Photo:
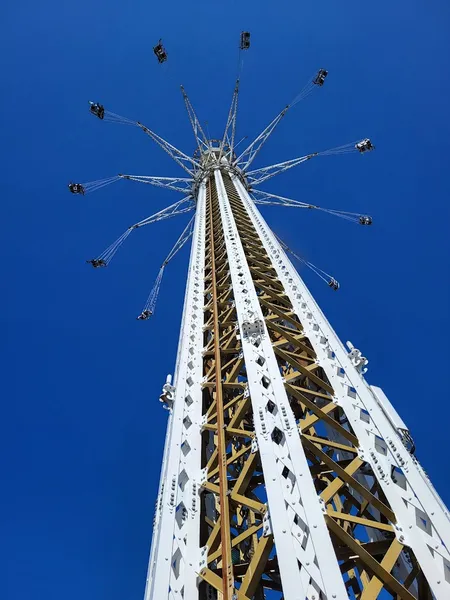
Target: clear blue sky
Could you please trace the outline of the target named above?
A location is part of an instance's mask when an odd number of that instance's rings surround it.
[[[68,2],[19,0],[2,7],[2,93],[1,97],[3,293],[1,297],[2,376],[0,596],[5,600],[40,598],[47,600],[129,600],[142,598],[167,414],[157,401],[161,386],[174,365],[188,255],[187,248],[169,265],[153,321],[135,322],[162,261],[189,218],[185,216],[134,232],[109,269],[94,271],[83,262],[97,254],[130,225],[179,198],[176,194],[125,181],[85,198],[69,195],[67,181],[89,181],[122,172],[180,176],[179,168],[138,130],[100,122],[88,115],[88,100],[100,101],[115,112],[139,119],[190,154],[195,147],[177,84],[183,83],[212,136],[221,134],[234,84],[239,30],[251,29],[253,45],[245,60],[238,133],[253,136],[290,100],[319,66],[330,70],[326,85],[289,114],[257,161],[260,166],[370,136],[378,148],[373,154],[320,158],[269,181],[265,189],[312,203],[373,214],[374,227],[365,229],[326,215],[272,207],[263,212],[277,233],[299,252],[338,278],[342,288],[335,294],[307,271],[304,277],[344,341],[349,339],[370,358],[369,382],[382,386],[410,427],[418,447],[418,456],[445,500],[450,503],[446,443],[449,433],[447,406],[449,271],[449,7],[448,2],[405,1],[231,2]],[[157,66],[151,46],[162,36],[170,54],[167,69]],[[428,411],[433,403],[439,413],[433,419]]]

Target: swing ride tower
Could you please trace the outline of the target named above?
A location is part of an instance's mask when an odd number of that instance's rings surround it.
[[[185,193],[182,200],[128,229],[92,266],[106,266],[132,229],[191,210],[195,214],[164,263],[141,317],[143,321],[153,314],[163,270],[176,251],[191,237],[192,243],[175,372],[166,382],[160,399],[169,413],[144,600],[332,600],[390,598],[405,600],[450,599],[450,524],[448,511],[414,455],[414,444],[408,429],[381,389],[366,382],[367,359],[349,343],[344,347],[287,255],[288,248],[270,229],[257,206],[267,204],[321,210],[369,226],[372,218],[316,207],[259,190],[257,186],[280,173],[319,156],[352,152],[363,154],[374,148],[369,139],[252,171],[251,164],[286,112],[318,86],[317,75],[240,155],[236,151],[235,135],[239,87],[237,81],[223,137],[220,141],[207,139],[183,88],[183,95],[198,149],[191,158],[139,123],[105,112],[102,119],[119,120],[141,128],[190,175],[183,178],[120,175],[112,180],[128,179]],[[309,263],[336,291],[338,282]],[[93,184],[72,184],[89,191]]]

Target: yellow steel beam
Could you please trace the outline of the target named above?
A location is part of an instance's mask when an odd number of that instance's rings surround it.
[[[202,430],[207,430],[215,432],[219,426],[216,424],[207,423],[202,425]]]
[[[239,402],[243,399],[243,394],[239,394],[239,395],[231,399],[228,403],[224,405],[224,410],[226,410],[230,408],[235,404]],[[208,412],[207,413],[208,417],[208,421],[212,421],[213,420],[217,417],[216,413]],[[212,408],[215,408],[215,402],[210,405],[214,407]]]
[[[341,512],[337,512],[328,507],[327,514],[331,517],[335,519],[340,519],[349,522],[385,531],[389,532],[393,532],[394,530],[392,525],[383,523],[377,521],[364,518]]]
[[[341,426],[340,423],[327,414],[326,407],[320,408],[313,402],[307,398],[294,386],[290,384],[285,384],[286,390],[310,410],[317,415],[320,420],[322,420],[341,434],[345,438],[357,447],[359,444],[357,437],[353,434]],[[336,405],[330,402],[330,408],[329,412],[336,409]],[[299,424],[302,430],[306,427],[301,419]]]
[[[297,352],[290,352],[283,348],[286,344],[291,344],[284,337],[281,337],[276,340],[272,342],[272,347],[276,348],[280,347],[283,350],[294,359],[297,360],[306,361],[311,364],[305,366],[309,371],[312,365],[315,368],[319,368],[319,366],[316,362],[316,358],[307,354],[305,350],[302,350],[300,354],[297,350]]]
[[[244,358],[239,356],[234,359],[235,363],[232,368],[226,376],[226,380],[227,382],[232,381],[237,378],[241,369],[244,364]]]
[[[200,571],[200,576],[220,593],[222,592],[223,588],[223,582],[222,578],[212,571],[207,568]]]
[[[248,598],[252,598],[259,583],[274,543],[272,534],[271,536],[260,538],[240,588],[239,587],[239,592]]]
[[[395,577],[366,550],[350,535],[343,530],[332,518],[325,516],[329,529],[346,545],[357,555],[363,564],[378,578],[382,580],[384,584],[402,600],[417,600]],[[365,600],[377,598],[375,596],[367,596]],[[394,555],[398,546],[394,546],[393,553]]]
[[[265,513],[267,509],[266,505],[257,500],[253,500],[245,496],[240,494],[233,491],[231,495],[232,500],[247,507],[251,509],[255,512],[261,514]]]
[[[302,434],[304,438],[308,439],[312,442],[316,444],[320,444],[322,446],[326,446],[345,451],[350,453],[357,454],[358,450],[357,448],[333,441],[326,438],[319,437],[311,435]]]
[[[248,485],[251,478],[256,465],[257,459],[257,453],[250,453],[240,474],[234,486],[232,494],[239,494],[244,493]]]
[[[386,554],[380,564],[380,566],[388,572],[391,572],[399,556],[403,549],[403,546],[395,537]],[[373,576],[369,583],[362,592],[361,600],[372,600],[376,599],[384,586],[384,582],[376,576]]]
[[[227,459],[227,465],[231,464],[240,457],[251,449],[251,446],[243,446],[240,450]],[[218,467],[215,467],[215,468],[207,471],[208,475],[208,478],[211,478],[218,473]]]
[[[407,590],[411,586],[413,582],[417,577],[421,571],[420,567],[416,561],[413,562],[413,567],[412,569],[406,578],[404,582],[404,586]]]
[[[221,388],[231,390],[236,389],[241,389],[245,388],[247,384],[243,382],[223,382]],[[215,382],[207,382],[202,384],[202,387],[205,388],[214,389],[215,385]]]
[[[290,384],[290,386],[303,395],[310,395],[314,397],[314,398],[317,397],[322,398],[328,401],[330,403],[333,399],[331,395],[326,393],[303,387],[292,384]],[[321,410],[324,410],[323,406]],[[337,406],[334,407],[337,408]]]
[[[283,305],[283,307],[289,311],[292,311],[292,306],[289,299],[284,292],[275,290],[267,286],[259,281],[254,281],[255,287],[262,289],[266,294],[272,298],[272,300],[279,302]]]
[[[242,533],[234,538],[233,537],[232,543],[232,547],[235,547],[249,537],[253,535],[262,528],[263,524],[261,523],[250,527]],[[208,561],[207,559],[208,564],[219,558],[220,554],[220,550],[216,550],[213,554],[208,554]]]
[[[242,429],[228,427],[227,430],[228,434],[246,438],[252,438],[255,436],[255,432]]]
[[[340,479],[361,494],[365,498],[369,500],[371,504],[391,522],[396,524],[396,518],[394,512],[385,504],[376,497],[351,475],[365,462],[357,456],[348,467],[344,469],[323,451],[318,449],[315,445],[308,440],[302,438],[303,445],[309,449],[316,456],[333,469],[337,476],[337,479]],[[321,495],[322,499],[327,503],[334,493],[327,488]],[[334,481],[329,487],[333,486]]]
[[[282,335],[287,339],[293,344],[304,350],[313,356],[317,356],[315,352],[312,348],[305,344],[303,344],[303,340],[307,340],[306,336],[298,331],[286,326],[276,322],[273,318],[267,317],[265,319],[267,323],[268,328]]]
[[[279,357],[286,361],[293,366],[295,366],[301,373],[305,375],[313,382],[324,390],[331,394],[335,394],[332,386],[310,371],[309,368],[305,368],[300,362],[293,357],[286,354],[286,352],[279,348],[275,348],[274,351]]]
[[[267,283],[269,287],[267,289],[261,288],[268,292],[269,289],[276,293],[277,298],[282,297],[285,301],[290,302],[285,292],[284,288],[282,284],[279,280],[269,276],[265,273],[261,271],[261,267],[255,266],[250,263],[250,271],[254,277],[256,285],[261,286],[266,284],[260,284],[260,278]],[[262,267],[267,270],[267,266]]]
[[[219,516],[211,532],[206,544],[208,548],[208,558],[210,553],[215,551],[218,546],[220,546],[220,516]]]
[[[214,449],[210,457],[206,466],[206,471],[211,477],[213,469],[215,470],[215,466],[217,463],[217,456],[218,456],[217,452],[217,448],[214,448]],[[218,471],[218,466],[217,468],[217,473]]]
[[[295,314],[292,310],[286,311],[279,307],[273,304],[264,297],[259,297],[260,304],[269,309],[281,319],[289,322],[295,326],[297,326],[300,332],[303,328],[297,319]]]
[[[234,589],[234,581],[231,551],[231,538],[227,472],[226,439],[223,406],[223,399],[220,344],[219,335],[219,317],[217,303],[215,260],[215,245],[214,234],[212,184],[210,179],[209,188],[210,242],[212,289],[214,324],[214,343],[216,372],[215,391],[215,397],[217,409],[217,425],[219,477],[220,511],[222,559],[222,586],[223,600],[232,600]]]
[[[234,428],[240,425],[241,421],[243,420],[251,405],[250,397],[242,399],[234,414],[229,423],[229,428]]]

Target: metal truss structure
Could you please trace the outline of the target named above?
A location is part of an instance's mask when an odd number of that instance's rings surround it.
[[[450,526],[449,513],[414,455],[414,445],[407,428],[381,389],[368,384],[364,376],[368,360],[349,343],[344,347],[285,253],[286,246],[273,234],[256,205],[269,203],[306,208],[320,208],[253,189],[265,180],[321,154],[362,153],[373,148],[370,139],[249,172],[250,165],[289,108],[314,89],[314,80],[285,108],[237,159],[234,149],[239,86],[237,81],[224,135],[220,140],[207,140],[185,90],[181,89],[198,148],[192,159],[139,123],[125,118],[122,122],[140,127],[190,175],[189,179],[124,175],[106,180],[129,179],[175,190],[188,196],[130,228],[118,240],[119,246],[132,229],[195,209],[193,228],[179,238],[176,249],[192,234],[192,245],[174,381],[169,375],[160,399],[168,411],[168,425],[155,516],[145,600],[330,600],[390,598],[405,600],[448,600],[450,596]],[[358,215],[331,209],[319,209],[357,221]],[[156,298],[154,293],[147,312],[152,315]],[[360,224],[369,224],[368,217],[359,216]],[[89,184],[70,184],[87,189]]]

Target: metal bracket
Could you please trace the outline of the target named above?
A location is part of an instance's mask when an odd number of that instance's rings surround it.
[[[346,344],[350,351],[348,355],[352,363],[358,372],[364,374],[369,370],[365,367],[369,362],[367,358],[363,356],[360,350],[355,348],[351,342],[347,340]]]
[[[164,385],[162,389],[162,393],[159,398],[160,402],[163,403],[165,410],[171,410],[173,406],[175,397],[175,387],[171,385],[172,375],[169,374]]]
[[[244,321],[242,326],[244,338],[247,339],[253,336],[263,336],[264,332],[264,322],[260,319],[255,319],[252,321],[248,320]]]
[[[200,548],[200,558],[198,572],[200,572],[204,569],[207,568],[207,561],[208,551],[209,549],[207,545],[204,546]]]
[[[269,508],[263,515],[263,537],[267,537],[273,534],[271,521],[269,512]]]

